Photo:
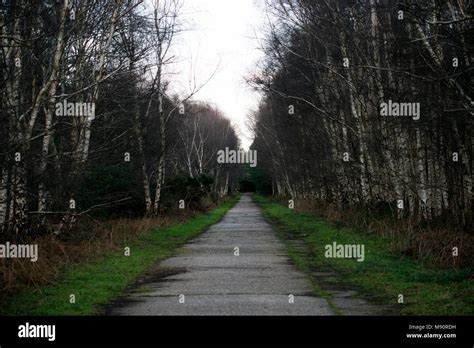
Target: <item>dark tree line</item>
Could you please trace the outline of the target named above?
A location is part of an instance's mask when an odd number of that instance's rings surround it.
[[[426,220],[444,219],[469,229],[473,220],[473,122],[474,112],[472,76],[473,70],[472,18],[474,4],[470,1],[348,0],[271,0],[266,4],[272,20],[268,28],[264,50],[266,58],[259,71],[251,80],[252,85],[261,90],[264,96],[259,108],[251,118],[255,139],[252,148],[259,150],[259,164],[271,178],[274,195],[313,200],[334,206],[341,210],[356,206],[371,210],[380,209],[391,212],[395,216]],[[393,110],[392,117],[383,112],[383,103],[399,103],[406,113],[418,103],[420,110],[418,117]]]
[[[238,138],[230,122],[214,107],[191,100],[204,83],[192,86],[188,94],[179,96],[172,93],[173,76],[167,73],[167,67],[175,63],[171,51],[174,39],[183,29],[179,20],[181,4],[176,0],[153,1],[146,4],[132,0],[98,1],[86,0],[40,1],[7,0],[0,2],[0,91],[0,225],[4,238],[15,234],[21,236],[45,226],[50,219],[60,221],[56,233],[73,225],[79,216],[106,209],[106,213],[157,214],[165,206],[178,207],[178,200],[190,201],[198,195],[224,196],[237,181],[235,168],[217,164],[214,154],[221,148],[238,146]],[[93,115],[90,109],[79,109],[83,106],[93,106]]]

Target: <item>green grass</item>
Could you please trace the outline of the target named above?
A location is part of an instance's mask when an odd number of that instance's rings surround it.
[[[262,209],[269,222],[271,222],[280,238],[287,243],[290,256],[298,269],[306,273],[313,282],[316,293],[330,299],[330,294],[321,289],[313,275],[313,271],[332,271],[337,273],[336,283],[354,286],[370,296],[377,302],[394,305],[402,315],[474,315],[474,283],[472,269],[459,269],[443,270],[428,266],[420,261],[396,253],[391,251],[391,240],[380,236],[360,233],[346,228],[341,229],[316,217],[297,212],[256,194],[254,198]],[[335,242],[339,244],[365,244],[365,262],[358,262],[354,259],[325,258],[325,245]],[[398,294],[404,294],[404,304],[398,304]],[[303,247],[295,246],[294,240],[303,242]]]
[[[122,294],[125,289],[145,271],[153,266],[156,262],[171,256],[176,249],[190,239],[205,231],[209,226],[219,221],[238,199],[238,197],[224,203],[219,207],[206,214],[193,217],[188,222],[150,231],[123,246],[130,246],[130,256],[125,256],[123,251],[115,252],[99,257],[94,262],[73,265],[67,268],[54,284],[38,289],[26,289],[13,298],[5,308],[1,309],[1,314],[6,315],[86,315],[101,314],[105,305]],[[75,294],[75,304],[70,304],[70,294]]]

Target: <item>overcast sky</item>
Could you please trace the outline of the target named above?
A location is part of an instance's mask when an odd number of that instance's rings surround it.
[[[183,6],[180,17],[186,27],[190,29],[180,34],[175,44],[174,52],[177,62],[173,69],[174,74],[169,77],[172,85],[179,92],[184,93],[189,90],[189,76],[195,75],[197,84],[202,84],[217,70],[216,74],[199,92],[193,99],[207,101],[218,107],[235,125],[244,148],[248,148],[252,141],[250,134],[245,125],[247,116],[250,110],[258,108],[259,94],[251,90],[245,83],[245,76],[254,71],[256,63],[262,55],[259,40],[265,20],[265,16],[262,0],[183,0]]]

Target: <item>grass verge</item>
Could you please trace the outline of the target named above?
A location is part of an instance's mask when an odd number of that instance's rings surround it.
[[[338,228],[314,216],[297,212],[262,196],[255,195],[254,199],[262,209],[264,214],[274,226],[279,236],[288,246],[290,256],[297,267],[308,275],[313,282],[316,292],[322,292],[313,273],[317,271],[332,271],[338,274],[336,281],[340,283],[355,286],[381,303],[399,306],[401,315],[474,315],[474,282],[472,269],[438,269],[419,261],[392,251],[393,239],[374,235],[359,233],[346,228]],[[365,262],[358,262],[354,259],[325,258],[325,246],[334,242],[341,244],[363,244],[365,248]],[[305,247],[303,253],[300,247],[296,250],[291,241],[302,242]],[[403,295],[403,304],[398,303],[399,294]]]
[[[68,266],[64,272],[54,284],[37,289],[27,288],[12,298],[8,305],[0,310],[0,314],[5,315],[86,315],[101,314],[103,306],[121,294],[129,284],[157,262],[171,256],[174,251],[188,240],[203,232],[211,225],[219,221],[232,206],[237,202],[238,198],[236,197],[225,202],[219,207],[204,215],[195,216],[187,222],[158,229],[151,230],[124,244],[121,252],[111,252],[99,257],[92,262]],[[130,256],[125,256],[124,247],[130,247]],[[72,293],[75,297],[75,303],[69,303]]]

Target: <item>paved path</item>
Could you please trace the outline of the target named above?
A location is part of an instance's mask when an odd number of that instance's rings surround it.
[[[249,195],[243,195],[241,199],[225,216],[220,222],[211,226],[209,230],[187,244],[177,252],[177,255],[159,263],[157,269],[169,274],[145,285],[145,291],[131,291],[121,306],[115,307],[109,314],[116,315],[334,315],[326,299],[317,297],[312,294],[310,281],[292,265],[283,245],[274,234],[270,225],[264,220],[260,211]],[[289,294],[294,295],[294,303],[290,303]],[[235,247],[239,248],[239,256],[234,255]],[[184,303],[180,303],[180,295],[184,295]]]

